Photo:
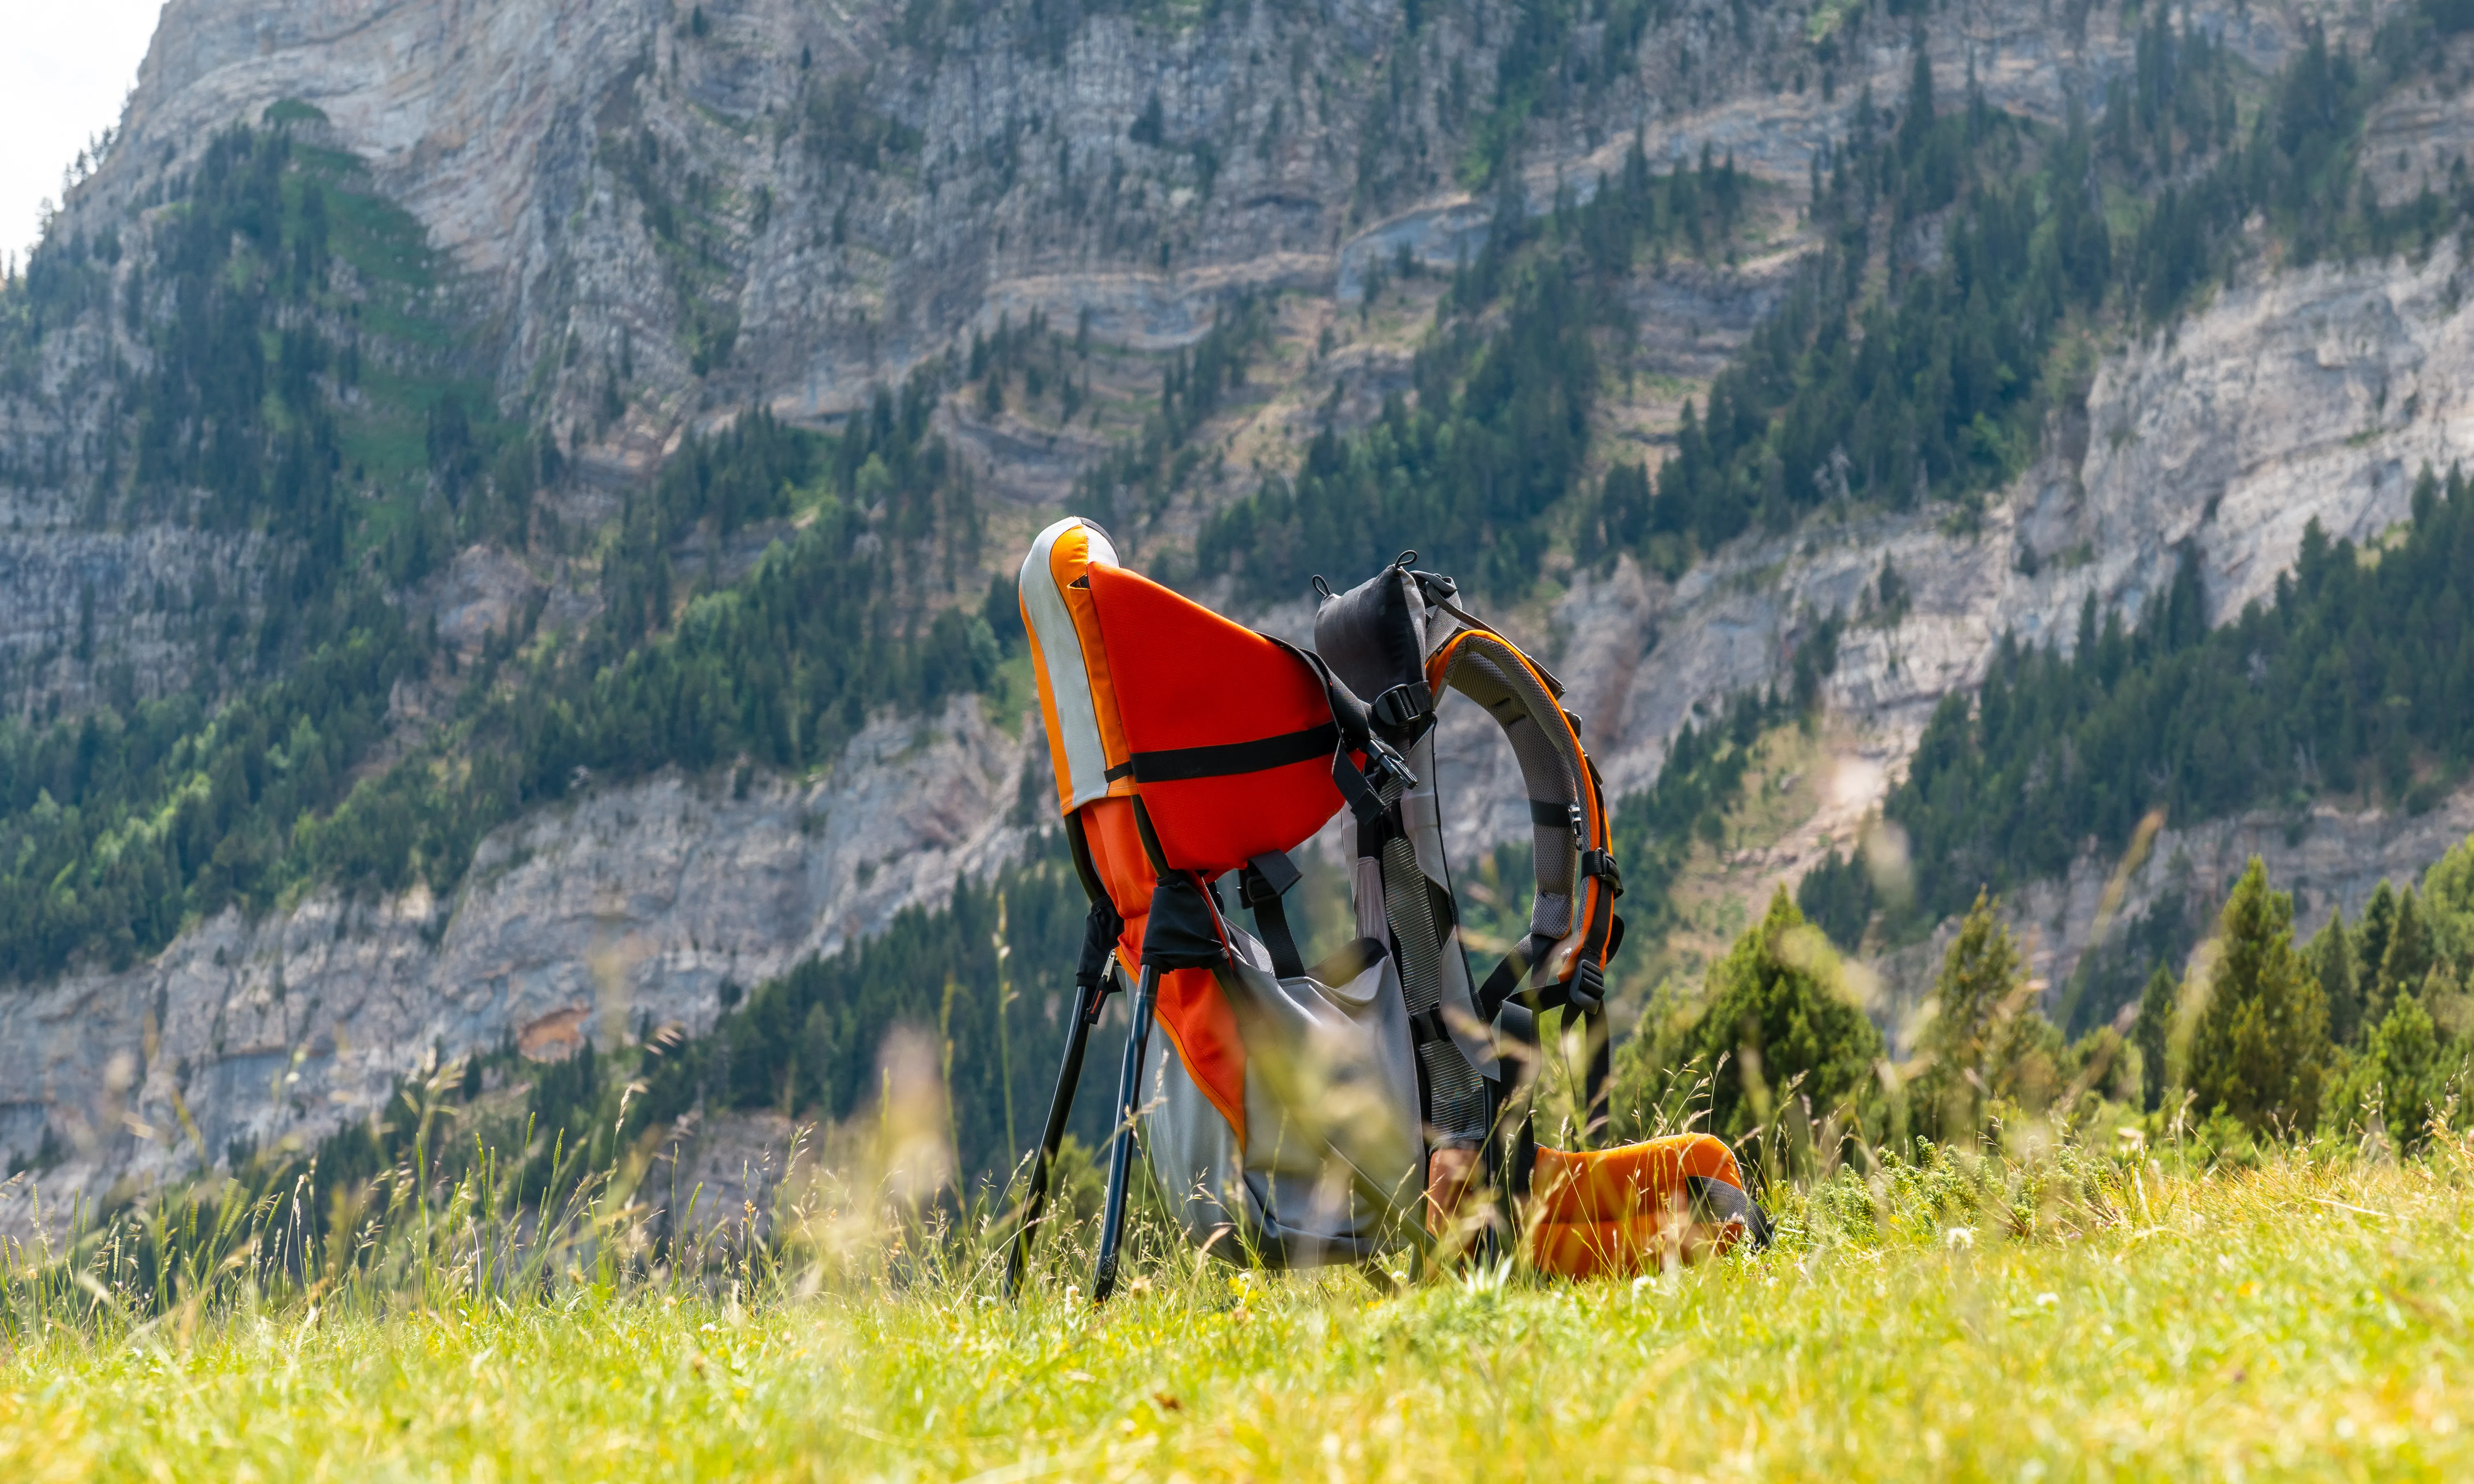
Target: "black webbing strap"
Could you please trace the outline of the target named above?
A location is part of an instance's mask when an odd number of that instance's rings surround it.
[[[1522,979],[1533,965],[1542,961],[1558,940],[1544,933],[1531,933],[1523,938],[1498,964],[1478,990],[1477,1006],[1481,1018],[1491,1022],[1504,1004],[1517,993]]]
[[[1171,782],[1257,773],[1331,754],[1340,742],[1340,729],[1328,723],[1282,735],[1236,743],[1134,753],[1129,760],[1132,777],[1138,784]]]
[[[1300,872],[1285,852],[1270,852],[1253,857],[1239,873],[1239,895],[1251,909],[1263,942],[1270,953],[1275,973],[1284,979],[1303,975],[1304,965],[1281,901],[1283,894],[1300,878]]]
[[[1610,936],[1619,928],[1613,902],[1624,892],[1619,869],[1611,850],[1588,850],[1581,852],[1579,865],[1584,877],[1598,879],[1604,894],[1591,914],[1579,956],[1579,964],[1564,994],[1569,1007],[1590,1015],[1604,1009],[1605,992],[1602,961],[1612,953]]]
[[[1272,635],[1264,635],[1307,665],[1323,685],[1336,730],[1332,768],[1334,783],[1362,826],[1382,813],[1418,781],[1398,753],[1376,736],[1365,705],[1337,679],[1326,661],[1318,655]],[[1349,755],[1352,751],[1365,754],[1366,762],[1362,769]]]
[[[1376,730],[1396,750],[1405,753],[1422,739],[1435,724],[1433,697],[1425,682],[1421,679],[1392,687],[1374,698],[1369,706],[1370,719]]]

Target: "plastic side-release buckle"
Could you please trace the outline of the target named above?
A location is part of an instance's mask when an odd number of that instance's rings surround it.
[[[1406,791],[1417,786],[1419,780],[1398,752],[1379,739],[1370,739],[1365,751],[1367,761],[1361,773],[1385,808],[1395,802]]]
[[[1433,697],[1425,682],[1419,680],[1395,686],[1376,697],[1369,708],[1370,721],[1396,746],[1413,745],[1433,724]]]
[[[1564,998],[1568,1008],[1586,1014],[1594,1014],[1603,1009],[1605,1000],[1603,971],[1598,964],[1585,960],[1578,967],[1570,981],[1566,984]]]

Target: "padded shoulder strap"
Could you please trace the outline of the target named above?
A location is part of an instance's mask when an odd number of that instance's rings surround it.
[[[1560,685],[1512,641],[1452,609],[1462,627],[1438,645],[1425,666],[1431,691],[1456,690],[1480,705],[1500,725],[1519,765],[1534,830],[1536,892],[1529,936],[1512,960],[1491,979],[1478,1008],[1489,1017],[1525,969],[1541,1004],[1594,1010],[1603,1005],[1604,967],[1620,937],[1613,903],[1621,891],[1599,778],[1577,735],[1576,720],[1559,705]]]

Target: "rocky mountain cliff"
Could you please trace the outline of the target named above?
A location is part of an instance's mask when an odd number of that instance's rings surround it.
[[[1199,536],[1218,514],[1414,392],[1446,296],[1507,221],[1576,210],[1639,152],[1662,170],[1725,158],[1756,181],[1744,227],[1722,247],[1628,266],[1579,488],[1674,448],[1679,419],[1831,247],[1807,208],[1876,111],[1912,93],[1919,50],[1937,94],[2059,131],[2142,87],[2151,16],[2098,6],[1781,4],[1026,4],[315,3],[172,0],[112,149],[53,224],[44,269],[78,293],[34,302],[0,395],[0,705],[33,728],[156,697],[243,693],[222,628],[182,618],[181,596],[214,590],[259,634],[298,570],[303,531],[129,494],[146,378],[166,360],[168,242],[213,138],[241,126],[337,158],[336,231],[399,211],[435,267],[390,281],[365,261],[326,304],[267,324],[349,337],[400,378],[326,371],[338,409],[413,448],[394,495],[373,452],[358,500],[418,509],[452,477],[436,407],[457,395],[526,460],[524,514],[443,526],[454,555],[406,566],[384,599],[439,647],[391,686],[362,778],[450,733],[463,672],[537,633],[581,632],[608,610],[611,542],[667,465],[758,406],[799,427],[864,423],[885,387],[918,386],[982,527],[919,566],[917,611],[971,610],[1032,529],[1069,508],[1103,516],[1133,558],[1271,630],[1301,634],[1307,611],[1195,562]],[[193,913],[155,953],[93,953],[0,993],[0,1152],[47,1164],[48,1200],[182,1171],[370,1114],[410,1067],[515,1036],[541,1051],[669,1022],[698,1033],[735,993],[1022,855],[1045,761],[1017,682],[927,706],[880,706],[828,759],[805,770],[693,765],[596,783],[494,827],[447,891],[304,880],[271,904]],[[2168,321],[2108,327],[2015,474],[1963,504],[1840,501],[1675,565],[1594,549],[1585,520],[1556,515],[1530,592],[1505,597],[1504,619],[1560,665],[1613,796],[1649,788],[1686,721],[1792,676],[1797,655],[1896,569],[1906,594],[1896,613],[1831,632],[1830,754],[1794,826],[1729,880],[1754,896],[1855,838],[1941,698],[1978,682],[2002,634],[2067,644],[2085,597],[2134,618],[2195,552],[2216,620],[2270,592],[2310,521],[2367,542],[2405,517],[2414,473],[2474,453],[2462,388],[2474,362],[2460,248],[2290,266],[2267,251]],[[2178,858],[2219,876],[2254,847],[2317,908],[2417,869],[2474,819],[2465,795],[2421,817],[2326,802],[2307,825],[2176,822],[2134,883],[2134,912]],[[2474,108],[2462,42],[2371,104],[2353,147],[2380,202],[2447,180]],[[2255,98],[2315,37],[2363,52],[2389,10],[2195,5],[2175,23],[2214,38]],[[1238,394],[1204,404],[1157,479],[1112,463],[1168,405],[1161,383],[1242,305],[1259,311]],[[1464,714],[1441,747],[1465,857],[1519,834],[1524,815],[1499,743]],[[2097,905],[2113,861],[2094,860],[2018,900],[2056,984],[2117,910]],[[724,589],[813,514],[681,533],[664,561]],[[392,551],[376,533],[345,543],[379,571]],[[1929,223],[1888,256],[1944,251]]]

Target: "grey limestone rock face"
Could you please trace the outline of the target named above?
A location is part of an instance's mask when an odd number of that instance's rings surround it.
[[[265,1149],[289,1137],[311,1143],[349,1119],[368,1117],[433,1052],[451,1058],[515,1034],[526,1044],[588,1035],[606,1047],[672,1023],[697,1033],[713,1022],[726,983],[743,988],[883,927],[895,913],[1020,855],[1025,838],[1012,819],[1030,754],[1022,738],[989,724],[977,698],[960,699],[933,720],[883,720],[857,736],[835,766],[812,780],[755,778],[741,799],[730,778],[661,778],[589,791],[491,835],[457,895],[356,901],[323,893],[253,923],[231,911],[185,934],[151,964],[0,991],[0,1137],[14,1166],[36,1155],[47,1125],[67,1161],[41,1177],[47,1204],[224,1162],[234,1144]],[[0,1201],[0,1231],[21,1231],[33,1215],[22,1191]]]

